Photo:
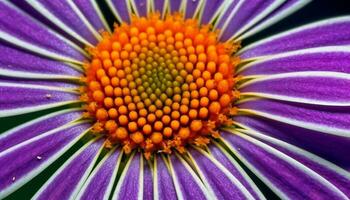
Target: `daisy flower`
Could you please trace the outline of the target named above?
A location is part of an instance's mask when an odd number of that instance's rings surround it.
[[[309,3],[305,0],[110,0],[105,2],[92,0],[64,0],[60,1],[38,0],[0,1],[0,118],[2,124],[19,121],[20,125],[0,134],[0,200],[22,190],[22,198],[46,199],[181,199],[350,199],[350,91],[350,16],[337,17],[309,24],[245,45],[244,40],[265,29]]]

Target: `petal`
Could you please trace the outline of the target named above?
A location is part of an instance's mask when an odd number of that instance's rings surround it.
[[[65,90],[69,89],[70,90],[78,90],[81,86],[77,80],[78,79],[72,79],[68,80],[64,79],[60,80],[61,79],[41,79],[25,78],[9,77],[7,77],[12,75],[8,74],[7,75],[9,76],[1,76],[0,74],[0,84],[3,84],[1,83],[16,85],[16,84],[27,85],[32,86],[30,85],[41,86],[46,86],[58,88]]]
[[[253,130],[240,130],[240,131],[253,137],[259,140],[296,160],[325,178],[349,197],[350,195],[350,173],[331,163],[317,156],[295,146],[289,144],[277,139],[259,133]]]
[[[153,12],[158,12],[163,16],[164,16],[166,11],[168,0],[151,0],[152,8],[151,8]]]
[[[136,13],[138,16],[145,17],[147,16],[150,10],[150,4],[149,0],[130,0],[131,6],[132,4],[133,9]]]
[[[220,11],[222,11],[224,8],[225,4],[229,4],[229,2],[225,2],[225,0],[210,0],[212,1],[205,0],[203,7],[204,8],[201,8],[200,20],[201,24],[207,24],[212,23],[212,22],[217,15],[219,15]],[[230,3],[230,5],[236,5],[237,1],[232,1],[232,3]],[[233,11],[232,10],[232,8],[230,8],[226,10],[231,10],[227,12]]]
[[[124,170],[122,173],[121,177],[119,179],[112,199],[126,199],[133,200],[142,199],[143,197],[143,167],[144,167],[143,163],[144,161],[142,156],[141,153],[136,153],[136,155],[134,154],[130,157],[128,162],[124,168]]]
[[[221,137],[225,138],[224,142],[228,145],[231,150],[240,160],[275,192],[280,198],[285,199],[348,199],[344,194],[328,181],[318,174],[292,158],[273,148],[248,136],[235,132],[234,134],[230,133],[225,134]]]
[[[243,185],[222,165],[214,158],[210,155],[202,150],[199,149],[195,150],[190,148],[189,153],[191,159],[194,164],[194,166],[200,177],[210,192],[214,196],[218,199],[254,199],[251,195]]]
[[[8,163],[5,165],[0,165],[0,198],[3,198],[10,194],[22,186],[36,176],[57,159],[82,137],[90,126],[88,123],[80,123],[61,127],[52,131],[47,132],[24,142],[0,153],[0,163]]]
[[[182,1],[183,0],[169,0],[168,5],[169,3],[169,9],[170,13],[174,13],[179,11],[181,7]]]
[[[230,40],[240,34],[244,31],[251,27],[260,20],[266,16],[274,10],[285,1],[263,0],[256,0],[254,1],[240,1],[232,12],[229,17],[224,24],[222,28],[222,32],[220,32],[220,40],[225,41]]]
[[[236,1],[228,1],[223,4],[220,5],[222,5],[221,9],[220,7],[218,7],[216,12],[220,12],[222,13],[218,15],[218,18],[214,24],[214,29],[222,30],[223,27],[228,18],[229,18],[234,10],[236,10],[236,8],[238,5],[238,3],[239,1],[234,0]],[[209,4],[209,8],[210,10],[210,6]],[[220,0],[219,2],[221,2]],[[214,4],[213,6],[215,6]],[[213,17],[212,18],[213,20]]]
[[[239,105],[239,110],[243,112],[247,112],[251,114],[260,116],[278,121],[300,127],[312,130],[336,135],[345,137],[349,137],[350,121],[350,107],[331,107],[312,105],[308,105],[296,103],[290,103],[273,100],[261,99],[253,99],[245,102]]]
[[[350,79],[350,75],[344,73],[332,72],[316,72],[311,71],[307,72],[297,72],[273,75],[263,76],[261,78],[257,78],[247,82],[240,86],[240,91],[242,95],[256,96],[279,100],[309,104],[336,106],[350,106],[350,95],[349,91]]]
[[[194,18],[201,9],[201,7],[204,2],[204,0],[197,0],[193,1],[194,0],[190,1],[185,1],[184,3],[185,9],[184,7],[185,12],[184,10],[185,19],[190,18]]]
[[[69,199],[74,198],[77,194],[83,183],[84,183],[96,162],[99,155],[103,148],[103,143],[104,139],[99,139],[98,141],[94,140],[85,145],[80,149],[68,160],[54,173],[51,177],[40,189],[35,195],[32,199],[44,199],[42,200],[51,199]]]
[[[239,125],[246,129],[250,129],[263,134],[276,138],[292,145],[294,145],[313,153],[338,165],[350,171],[350,157],[346,155],[350,150],[350,138],[310,130],[287,124],[276,121],[271,120],[262,118],[250,116],[238,116],[233,119],[240,124]]]
[[[96,1],[94,0],[73,0],[73,1],[75,4],[83,14],[89,21],[90,23],[94,28],[94,29],[99,31],[103,30],[110,31],[110,27],[109,27],[107,22],[103,14]]]
[[[143,199],[146,200],[153,200],[154,195],[153,186],[153,173],[152,168],[151,168],[149,163],[148,162],[144,162],[143,171],[144,169],[143,176]]]
[[[208,147],[212,156],[226,168],[234,177],[238,179],[241,184],[251,193],[255,200],[256,199],[266,199],[254,183],[250,178],[240,166],[226,150],[217,143],[214,143],[214,145],[208,145]]]
[[[177,199],[175,187],[170,173],[167,164],[164,159],[160,156],[156,156],[154,160],[154,166],[153,164],[154,170],[154,176],[153,181],[154,187],[153,192],[154,190],[154,199],[156,200],[160,199],[175,200]]]
[[[260,22],[253,26],[250,30],[246,32],[242,35],[237,38],[238,42],[261,31],[267,28],[292,14],[311,2],[311,0],[302,0],[304,1],[296,0],[288,0],[275,10],[264,18]]]
[[[98,33],[81,12],[77,6],[71,1],[65,0],[57,2],[41,0],[27,0],[28,3],[38,12],[45,17],[54,24],[60,28],[65,32],[84,44],[86,45],[93,46],[96,44],[101,37]]]
[[[309,49],[301,50],[279,54],[275,56],[269,56],[263,59],[252,62],[246,65],[239,69],[237,73],[243,76],[260,75],[274,74],[291,72],[308,71],[330,71],[339,72],[350,73],[350,62],[348,58],[350,57],[350,47],[344,47],[334,46],[332,47],[325,47]]]
[[[275,54],[296,50],[310,48],[325,46],[338,45],[346,45],[350,44],[350,20],[349,16],[345,16],[326,20],[302,26],[298,28],[287,31],[257,42],[250,45],[244,48],[239,52],[241,58],[245,59]]]
[[[100,162],[96,167],[87,180],[77,196],[77,199],[93,200],[97,199],[101,199],[108,200],[115,180],[122,156],[120,149],[114,149],[107,154]]]
[[[58,88],[45,86],[31,85],[27,84],[27,85],[8,83],[0,83],[0,90],[1,94],[0,99],[0,117],[11,116],[31,112],[40,110],[59,106],[76,102],[79,102],[79,94],[75,92]]]
[[[186,162],[185,160],[178,155],[171,155],[168,157],[170,170],[173,178],[175,187],[177,192],[177,195],[179,199],[199,199],[197,200],[206,199],[211,199],[213,198],[200,180],[199,178],[191,168]]]
[[[131,9],[128,0],[106,0],[106,2],[119,22],[125,22],[129,23],[131,19],[130,13],[131,15]]]
[[[0,51],[2,52],[0,55],[0,75],[15,77],[37,78],[58,79],[73,79],[81,76],[82,74],[81,68],[74,65],[61,62],[37,56],[28,53],[12,47],[0,44]]]
[[[77,120],[82,117],[82,111],[79,109],[68,109],[59,111],[30,121],[0,134],[0,152],[5,150],[20,143],[49,131],[50,131]]]
[[[85,58],[83,54],[83,50],[77,46],[67,40],[63,38],[58,34],[50,30],[46,27],[8,2],[2,1],[1,0],[0,7],[1,12],[0,17],[0,39],[4,40],[8,42],[17,46],[33,52],[39,54],[52,58],[81,64]],[[17,26],[13,26],[14,23]]]

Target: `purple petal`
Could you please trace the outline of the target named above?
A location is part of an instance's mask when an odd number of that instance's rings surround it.
[[[235,35],[239,35],[243,31],[255,24],[259,19],[261,19],[271,12],[280,5],[283,1],[263,0],[255,0],[251,1],[243,1],[239,2],[235,10],[232,11],[232,13],[223,26],[223,30],[221,34],[220,40],[225,41],[229,40]]]
[[[350,157],[346,155],[350,150],[350,138],[310,130],[287,124],[267,119],[250,116],[238,116],[233,119],[248,128],[272,137],[276,138],[285,142],[299,147],[313,153],[338,165],[350,171]]]
[[[247,111],[255,115],[261,116],[282,122],[297,126],[308,129],[326,133],[333,134],[341,136],[348,136],[348,131],[350,128],[350,107],[330,107],[314,105],[310,105],[295,103],[290,103],[273,100],[261,99],[247,101],[239,105],[240,111]]]
[[[199,178],[191,168],[184,160],[184,159],[174,155],[169,155],[170,165],[172,171],[175,183],[177,186],[177,192],[178,196],[179,196],[184,199],[199,199],[197,200],[205,199],[209,199],[213,198],[209,193]]]
[[[146,200],[153,200],[154,195],[153,186],[153,173],[151,168],[148,162],[144,162],[143,171],[144,169],[143,180],[143,199]]]
[[[329,162],[328,162],[317,156],[294,146],[271,137],[266,136],[262,134],[249,131],[242,131],[245,133],[258,139],[266,144],[291,157],[317,173],[322,176],[343,192],[345,194],[350,198],[350,174],[346,171],[336,166]]]
[[[255,200],[256,199],[264,199],[264,197],[261,193],[260,191],[254,183],[240,166],[232,157],[233,156],[229,155],[221,146],[220,148],[216,145],[208,145],[210,152],[216,160],[220,162],[233,176],[237,178],[242,185],[251,193]]]
[[[326,47],[324,48],[319,48],[296,51],[291,53],[281,54],[278,56],[273,56],[252,63],[245,66],[240,70],[239,74],[244,76],[257,75],[262,75],[284,73],[290,72],[309,71],[330,71],[339,72],[350,73],[350,62],[348,58],[350,57],[350,48],[336,47]]]
[[[120,149],[116,149],[109,153],[100,163],[94,170],[91,174],[78,195],[77,199],[91,200],[100,199],[108,199],[109,196],[112,190],[112,187],[116,177],[120,162],[121,158],[121,153]]]
[[[69,80],[61,79],[63,80],[47,79],[43,79],[23,78],[0,76],[0,86],[2,83],[16,85],[16,84],[25,85],[29,85],[44,86],[55,87],[63,89],[67,89],[74,90],[72,89],[78,90],[80,86],[82,85],[77,82],[74,82],[74,78],[72,81],[71,79]]]
[[[182,0],[169,0],[168,3],[169,3],[170,13],[172,13],[179,12],[182,2]]]
[[[265,17],[260,22],[255,25],[248,31],[241,36],[236,40],[242,40],[250,36],[255,34],[264,29],[265,29],[292,14],[304,6],[311,2],[311,0],[306,0],[302,1],[298,0],[287,0],[289,1],[285,1],[282,5]]]
[[[109,6],[113,12],[113,13],[119,21],[120,22],[125,22],[130,23],[130,13],[129,9],[128,0],[109,0],[111,1],[107,1],[107,2]]]
[[[346,45],[350,44],[350,20],[348,16],[344,17],[340,17],[326,20],[314,23],[291,30],[268,38],[252,44],[253,45],[248,46],[240,51],[240,57],[245,59],[249,58],[262,56],[286,52],[295,50],[318,47],[324,46],[339,45]]]
[[[6,163],[6,165],[0,165],[0,199],[8,195],[32,179],[58,158],[66,151],[80,138],[85,134],[83,134],[91,125],[86,123],[82,124],[80,123],[45,134],[39,136],[20,144],[0,153],[0,163]]]
[[[136,155],[131,157],[127,164],[124,168],[124,170],[118,182],[116,189],[114,193],[113,199],[118,199],[122,200],[123,199],[136,200],[143,196],[143,182],[142,178],[143,174],[143,158],[141,154],[142,153],[136,153]]]
[[[233,134],[227,133],[222,135],[225,141],[234,152],[244,163],[248,167],[263,181],[278,195],[283,199],[346,199],[345,195],[333,185],[325,179],[316,173],[295,160],[273,148],[250,137],[242,135],[238,133]]]
[[[172,178],[167,167],[165,162],[163,158],[159,156],[157,156],[156,158],[155,156],[155,161],[154,168],[155,166],[154,174],[155,172],[154,181],[154,191],[155,195],[154,199],[159,199],[176,200],[177,198],[175,189]]]
[[[292,73],[267,76],[249,81],[242,85],[240,92],[244,95],[252,95],[274,99],[310,104],[325,105],[350,106],[350,94],[349,92],[350,78],[347,74],[332,72],[296,72]]]
[[[199,8],[200,10],[201,4],[205,1],[201,0],[193,0],[195,1],[191,0],[193,1],[188,1],[184,2],[185,4],[185,12],[184,12],[186,20],[188,18],[194,18],[196,14],[198,11]]]
[[[74,0],[75,5],[78,7],[83,14],[89,21],[94,28],[98,31],[105,30],[109,30],[108,24],[107,23],[100,9],[97,4],[98,3],[93,0]]]
[[[16,127],[5,132],[0,135],[0,152],[20,143],[39,135],[43,134],[46,132],[62,126],[69,123],[81,118],[82,114],[82,110],[72,109],[68,109],[70,110],[65,110],[53,113],[33,120]]]
[[[138,15],[139,16],[146,17],[148,14],[149,9],[148,7],[149,5],[148,0],[132,0],[132,2],[134,6],[135,10]]]
[[[10,84],[6,83],[0,83],[0,94],[1,92],[0,101],[0,117],[16,115],[31,112],[54,107],[79,101],[79,94],[68,90],[58,89],[51,87],[31,85]]]
[[[32,1],[28,2],[30,5],[45,17],[64,31],[72,36],[76,39],[87,45],[93,45],[98,42],[97,37],[98,34],[84,17],[76,6],[76,11],[72,8],[76,5],[72,2],[68,1],[60,1],[56,2],[43,0],[38,0],[36,1]]]
[[[210,23],[215,16],[219,11],[224,4],[225,2],[225,0],[210,0],[212,1],[205,0],[204,3],[204,5],[202,9],[201,18],[201,24],[206,24]],[[227,13],[231,12],[232,11],[232,7],[230,7],[227,11]],[[234,5],[238,2],[234,0],[235,1],[231,3],[230,6]],[[228,11],[229,10],[231,11]]]
[[[0,74],[7,76],[23,77],[54,78],[72,78],[81,76],[83,72],[75,70],[73,66],[65,63],[33,55],[23,51],[7,46],[0,44]]]
[[[99,139],[101,140],[91,142],[84,146],[71,157],[68,161],[63,164],[35,195],[33,198],[36,199],[40,199],[44,200],[49,199],[67,199],[74,198],[79,190],[81,186],[85,181],[93,167],[103,147],[102,145],[105,139]]]
[[[190,149],[189,152],[194,163],[197,169],[199,175],[207,187],[217,199],[254,199],[251,195],[243,185],[222,165],[208,154],[201,150]]]
[[[163,15],[163,14],[166,10],[166,0],[152,0],[153,6],[153,10],[156,12],[158,12]]]
[[[237,5],[238,7],[238,0],[234,0],[230,2],[226,4],[225,4],[221,15],[219,15],[217,22],[215,24],[215,28],[221,30],[225,23],[232,13],[236,8]]]
[[[2,11],[0,14],[0,38],[5,40],[10,43],[33,52],[44,55],[49,57],[67,61],[81,63],[85,58],[81,52],[79,52],[78,47],[69,42],[61,37],[56,33],[51,31],[46,27],[41,24],[12,5],[7,2],[3,1],[0,4],[0,10]],[[14,23],[17,26],[13,26]]]

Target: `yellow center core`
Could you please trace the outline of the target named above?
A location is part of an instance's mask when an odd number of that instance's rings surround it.
[[[136,148],[141,148],[148,157],[154,151],[169,153],[174,148],[181,152],[185,152],[184,145],[188,144],[203,145],[209,143],[211,137],[219,137],[217,129],[221,126],[230,123],[229,116],[235,114],[235,109],[232,104],[239,94],[233,89],[236,81],[233,75],[235,67],[239,62],[239,58],[231,56],[239,48],[239,44],[221,43],[217,41],[218,33],[212,31],[210,26],[198,26],[198,21],[191,19],[184,20],[180,14],[170,15],[163,19],[157,14],[152,14],[146,18],[133,17],[130,24],[123,23],[115,26],[113,34],[104,33],[102,41],[94,48],[89,50],[92,57],[91,62],[86,64],[86,78],[87,87],[81,98],[87,101],[86,114],[96,120],[93,131],[104,133],[110,145],[120,144],[127,153]]]

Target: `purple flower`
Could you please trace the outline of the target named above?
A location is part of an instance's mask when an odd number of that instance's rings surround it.
[[[0,199],[7,197],[37,176],[78,142],[85,142],[45,183],[35,194],[34,199],[236,199],[266,199],[257,184],[257,179],[282,199],[350,199],[350,108],[350,16],[338,17],[317,22],[278,34],[241,48],[235,55],[242,59],[234,76],[242,78],[236,85],[241,97],[235,103],[238,112],[232,119],[233,125],[220,127],[220,138],[214,140],[204,148],[188,145],[184,154],[175,150],[170,154],[155,152],[151,159],[146,159],[137,148],[129,154],[123,151],[121,143],[109,149],[105,148],[105,135],[92,133],[92,121],[84,118],[80,88],[81,78],[85,73],[84,63],[92,58],[86,48],[92,48],[102,40],[101,30],[111,32],[104,12],[94,0],[51,1],[47,0],[34,0],[20,1],[0,1],[0,118],[13,116],[59,107],[63,109],[32,120],[0,134]],[[132,15],[145,16],[154,11],[162,14],[181,12],[187,18],[197,18],[201,24],[212,24],[213,30],[220,29],[219,42],[237,43],[270,26],[304,6],[310,1],[247,0],[237,1],[212,0],[107,0],[107,4],[119,23],[130,23]]]

